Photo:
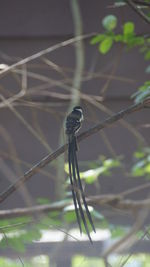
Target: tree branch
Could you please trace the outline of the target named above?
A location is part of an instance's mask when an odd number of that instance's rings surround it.
[[[150,20],[148,16],[146,16],[142,10],[138,9],[135,3],[131,0],[126,0],[127,4],[138,14],[136,15],[140,16],[146,23],[150,24]]]
[[[54,51],[63,47],[67,46],[84,39],[90,38],[96,34],[97,33],[91,33],[80,36],[74,37],[68,40],[66,40],[62,42],[49,47],[34,54],[19,61],[11,65],[6,67],[4,70],[0,71],[0,77],[2,77],[8,73],[9,72],[18,67],[30,62],[43,56]]]
[[[103,195],[91,196],[91,197],[86,199],[86,200],[89,205],[108,206],[119,209],[119,210],[124,210],[133,212],[140,210],[144,208],[146,209],[150,209],[150,198],[142,200],[136,200],[138,201],[127,199],[123,199],[120,194],[116,195],[110,194],[105,194],[107,195]],[[44,213],[56,211],[63,211],[67,206],[72,205],[72,200],[68,201],[63,201],[52,203],[54,204],[38,205],[26,208],[18,208],[7,210],[0,210],[0,219],[17,217],[20,216],[29,216]]]
[[[150,3],[139,0],[133,0],[134,3],[138,5],[146,7],[150,7]]]
[[[5,191],[0,194],[0,203],[4,201],[7,197],[17,190],[20,186],[31,178],[34,174],[38,173],[39,170],[43,168],[67,150],[68,144],[65,144],[59,148],[54,152],[51,154],[49,154],[36,164],[30,169],[14,183],[9,186]],[[103,129],[108,127],[112,124],[126,116],[134,112],[150,106],[150,99],[147,99],[141,103],[135,104],[113,115],[106,119],[102,122],[97,124],[93,127],[82,133],[77,137],[78,142],[79,142],[92,135]]]

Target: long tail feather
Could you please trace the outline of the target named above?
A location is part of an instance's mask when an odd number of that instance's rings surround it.
[[[80,217],[77,204],[76,198],[76,194],[73,188],[74,186],[72,175],[71,160],[71,143],[69,139],[68,155],[69,171],[70,180],[71,186],[73,200],[75,209],[76,216],[80,231],[81,235],[82,233],[82,229],[81,224]]]
[[[80,213],[85,229],[91,243],[93,243],[90,235],[88,227],[84,213],[81,203],[80,198],[80,193],[78,192],[76,192],[77,203],[78,203]],[[75,160],[75,154],[76,152],[73,142],[71,144],[71,152],[70,150],[71,154],[71,159],[73,174],[74,183],[76,188],[78,188],[78,182],[76,177]]]
[[[90,212],[88,208],[88,205],[87,205],[83,189],[81,180],[79,170],[78,163],[77,159],[76,152],[74,154],[74,158],[75,166],[77,174],[78,181],[78,185],[81,192],[82,198],[84,204],[85,210],[86,208],[86,213],[90,223],[94,232],[96,232],[92,218]],[[74,147],[73,150],[75,149],[76,151],[77,146],[76,141],[76,137],[74,137],[72,143]]]

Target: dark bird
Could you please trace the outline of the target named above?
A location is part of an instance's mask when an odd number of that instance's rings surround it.
[[[88,220],[94,232],[96,232],[95,229],[91,215],[87,205],[82,185],[79,170],[77,157],[76,152],[78,148],[77,146],[76,133],[80,130],[83,119],[83,111],[81,107],[79,106],[75,106],[77,107],[74,107],[72,112],[67,116],[66,123],[66,133],[68,137],[68,153],[69,173],[71,186],[72,194],[75,210],[77,220],[79,227],[81,235],[82,233],[82,229],[81,222],[83,222],[85,229],[91,243],[92,243],[92,240],[89,231],[87,223],[87,219]]]

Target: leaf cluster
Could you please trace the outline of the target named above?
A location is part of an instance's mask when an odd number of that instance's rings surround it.
[[[148,38],[144,36],[137,36],[135,32],[135,26],[133,22],[129,21],[125,22],[122,26],[122,32],[118,34],[114,30],[116,29],[117,25],[117,17],[113,15],[108,15],[102,20],[102,24],[104,28],[105,32],[97,35],[95,36],[91,39],[91,44],[93,45],[98,44],[98,48],[100,53],[105,54],[109,52],[109,51],[112,47],[114,43],[122,43],[127,46],[127,49],[132,48],[137,46],[141,48],[140,52],[144,53],[144,57],[146,61],[150,59],[150,38]]]
[[[130,97],[134,99],[135,103],[139,103],[144,101],[146,99],[150,97],[150,81],[147,81],[143,84],[145,85],[140,86],[139,89]]]
[[[143,176],[148,179],[150,178],[150,149],[148,146],[146,149],[145,147],[142,151],[138,151],[134,153],[134,154],[136,161],[135,163],[132,167],[131,173],[133,177],[138,177]]]

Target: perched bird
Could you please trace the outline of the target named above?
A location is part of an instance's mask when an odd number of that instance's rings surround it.
[[[71,186],[72,194],[77,220],[79,227],[81,235],[82,233],[82,229],[81,222],[83,222],[85,229],[91,243],[92,243],[92,240],[89,231],[87,223],[87,219],[89,221],[91,225],[94,232],[96,232],[95,229],[91,215],[87,205],[82,185],[79,170],[76,152],[78,148],[77,146],[76,133],[80,130],[83,119],[83,111],[81,107],[79,106],[75,106],[72,112],[67,116],[66,121],[66,134],[68,138],[68,153],[69,173]],[[86,212],[86,216],[85,214],[84,212]]]

